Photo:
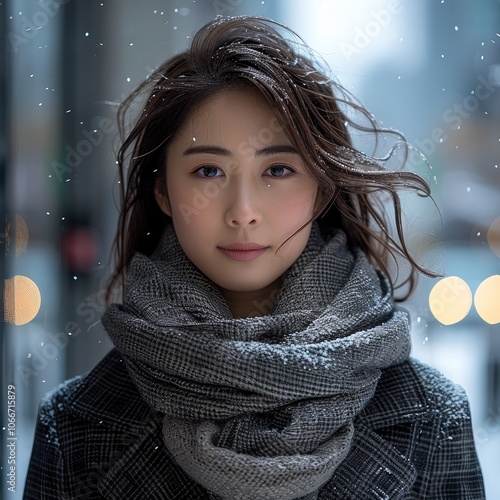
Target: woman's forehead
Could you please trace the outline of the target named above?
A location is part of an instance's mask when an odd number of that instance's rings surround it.
[[[254,90],[237,88],[239,89],[226,89],[204,100],[192,113],[178,137],[181,142],[213,143],[237,141],[246,141],[250,143],[261,142],[289,144],[290,142],[282,128],[276,114],[267,101]]]

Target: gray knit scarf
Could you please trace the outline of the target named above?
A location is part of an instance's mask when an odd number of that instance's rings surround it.
[[[112,341],[123,356],[130,374],[146,402],[155,410],[164,413],[163,435],[165,446],[181,468],[215,497],[233,500],[316,498],[316,491],[328,480],[349,452],[354,431],[353,420],[373,396],[382,369],[406,360],[410,350],[409,324],[406,312],[395,310],[386,279],[370,265],[363,253],[349,250],[344,232],[337,231],[326,238],[315,223],[305,250],[286,275],[272,311],[261,317],[234,319],[217,287],[192,265],[183,252],[172,230],[168,231],[154,255],[135,255],[128,269],[123,305],[112,304],[103,316],[103,323]]]

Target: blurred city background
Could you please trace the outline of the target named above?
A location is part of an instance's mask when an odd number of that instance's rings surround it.
[[[409,164],[430,182],[440,213],[428,202],[412,199],[406,200],[411,247],[423,260],[449,279],[444,281],[422,278],[415,296],[406,304],[413,318],[413,355],[428,363],[465,388],[470,398],[477,449],[484,474],[488,499],[500,499],[500,269],[500,0],[315,0],[309,1],[243,0],[0,0],[0,25],[2,56],[0,72],[0,218],[5,221],[5,231],[0,230],[0,277],[4,287],[2,332],[2,479],[0,490],[5,498],[21,498],[29,458],[39,398],[63,380],[91,369],[111,347],[99,321],[104,308],[104,284],[109,271],[109,252],[115,232],[117,192],[115,153],[119,143],[115,116],[118,103],[167,58],[186,48],[195,30],[217,15],[260,15],[273,18],[294,29],[330,66],[334,76],[386,126],[399,130],[428,157],[429,165],[411,153]],[[5,473],[8,385],[16,386],[16,494],[8,493]]]

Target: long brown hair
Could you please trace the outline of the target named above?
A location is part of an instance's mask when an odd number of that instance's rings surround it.
[[[373,116],[364,108],[340,85],[321,72],[310,51],[295,33],[279,23],[261,17],[244,16],[231,18],[217,18],[203,26],[195,35],[189,49],[165,62],[122,103],[118,117],[123,142],[118,153],[120,184],[120,213],[114,247],[116,265],[108,283],[108,298],[116,285],[122,283],[130,259],[137,251],[149,255],[157,245],[169,218],[160,209],[153,194],[157,183],[165,178],[167,149],[192,112],[207,98],[224,89],[236,86],[250,87],[258,92],[274,110],[281,126],[305,162],[310,173],[319,186],[320,202],[314,215],[321,226],[341,228],[347,235],[350,244],[361,248],[375,265],[391,278],[393,289],[396,281],[390,271],[390,260],[403,257],[410,265],[408,276],[399,286],[406,285],[406,293],[399,300],[405,300],[415,288],[417,271],[432,277],[436,275],[422,266],[410,253],[403,232],[401,201],[398,193],[401,188],[414,191],[423,196],[430,196],[430,188],[424,179],[412,172],[385,168],[385,162],[392,154],[381,160],[354,150],[347,126],[360,131],[394,136],[403,145],[404,153],[403,163],[407,159],[408,145],[400,133],[378,127]],[[130,131],[126,132],[129,113],[139,100],[140,112]],[[391,234],[387,212],[387,194],[392,205],[396,234]],[[353,120],[351,110],[364,120]]]

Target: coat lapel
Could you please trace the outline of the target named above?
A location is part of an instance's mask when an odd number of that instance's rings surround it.
[[[330,482],[327,484],[319,498],[339,498],[344,499],[353,498],[388,499],[395,500],[404,497],[411,489],[417,475],[415,468],[408,458],[403,455],[384,439],[369,429],[363,426],[358,426],[351,451],[348,456],[337,470]]]
[[[99,491],[105,498],[120,500],[127,498],[168,499],[204,498],[204,491],[176,465],[163,443],[161,427],[163,418],[159,413],[155,412],[143,401],[128,374],[125,364],[117,351],[113,349],[99,365],[87,376],[74,396],[70,411],[81,419],[101,428],[105,425],[108,429],[108,435],[114,437],[118,447],[110,451],[110,455],[102,458],[103,462],[97,465],[99,481],[97,486]]]
[[[169,499],[205,498],[205,491],[180,469],[169,454],[162,440],[161,424],[158,418],[155,417],[143,423],[143,431],[124,453],[112,466],[98,484],[98,490],[106,498],[112,500],[122,500],[126,498]]]
[[[377,429],[396,428],[400,426],[412,426],[432,419],[423,387],[419,382],[411,361],[384,370],[374,397],[358,417],[355,423],[356,430],[351,451],[325,488],[328,493],[321,498],[396,499],[403,498],[407,495],[416,479],[417,472],[412,462],[413,457],[405,456],[388,441],[376,433]]]

